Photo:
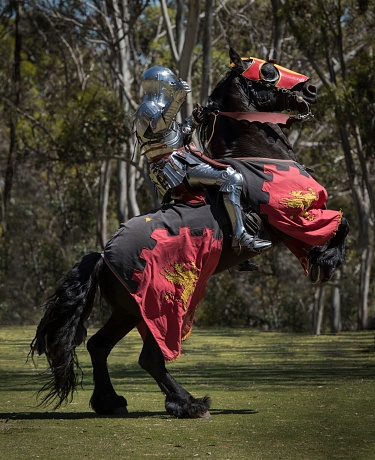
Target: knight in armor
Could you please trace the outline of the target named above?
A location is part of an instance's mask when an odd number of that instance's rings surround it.
[[[223,195],[223,201],[233,229],[233,236],[232,247],[238,251],[245,249],[252,252],[261,252],[271,247],[272,243],[247,233],[243,222],[240,201],[243,183],[243,176],[230,166],[214,167],[210,161],[205,162],[201,157],[194,155],[193,150],[184,144],[185,137],[190,136],[201,121],[201,113],[198,108],[181,124],[176,121],[176,117],[190,90],[189,85],[184,81],[176,77],[172,71],[162,66],[154,66],[145,71],[140,79],[144,93],[143,101],[136,114],[135,123],[136,133],[142,153],[148,158],[150,179],[154,182],[165,203],[180,198],[179,192],[186,181],[193,188],[213,186],[217,186]]]

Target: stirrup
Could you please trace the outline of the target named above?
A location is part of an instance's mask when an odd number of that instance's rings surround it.
[[[251,252],[261,253],[268,250],[272,248],[272,243],[267,240],[263,240],[255,236],[250,235],[244,231],[239,239],[234,237],[232,241],[232,248],[239,254],[243,249]]]

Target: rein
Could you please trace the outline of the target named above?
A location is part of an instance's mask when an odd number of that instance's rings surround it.
[[[279,113],[269,112],[227,112],[216,110],[216,111],[209,113],[215,117],[214,120],[210,137],[206,144],[207,147],[210,143],[214,134],[217,117],[219,115],[234,119],[238,121],[244,120],[250,122],[270,123],[279,125],[283,127],[289,128],[295,122],[306,121],[311,119],[314,117],[310,110],[305,114],[291,115]]]

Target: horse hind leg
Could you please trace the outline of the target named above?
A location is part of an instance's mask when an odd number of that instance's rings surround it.
[[[117,394],[112,385],[108,369],[107,359],[111,351],[118,342],[138,324],[140,318],[121,312],[123,311],[116,311],[99,331],[88,340],[87,347],[90,355],[93,368],[94,391],[90,401],[90,405],[95,412],[100,415],[108,415],[115,414],[119,415],[127,413],[127,402],[125,398]]]
[[[206,396],[202,398],[195,398],[180,385],[175,380],[166,369],[163,355],[156,341],[148,329],[144,342],[144,345],[139,360],[140,366],[150,374],[155,380],[162,391],[166,396],[165,406],[167,413],[178,418],[210,418],[209,410],[211,402],[210,398]]]

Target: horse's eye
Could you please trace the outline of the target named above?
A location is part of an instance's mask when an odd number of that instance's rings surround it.
[[[268,83],[275,84],[279,79],[279,72],[277,68],[275,67],[270,63],[267,63],[263,64],[260,71],[263,82],[264,81]]]

